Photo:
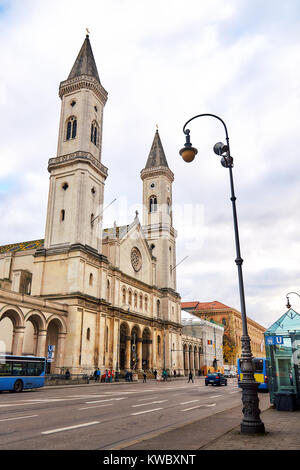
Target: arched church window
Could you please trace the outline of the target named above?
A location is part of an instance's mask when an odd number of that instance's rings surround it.
[[[90,340],[90,328],[87,328],[87,340]]]
[[[157,316],[161,315],[160,314],[160,300],[157,300]]]
[[[68,119],[67,124],[66,136],[66,140],[74,139],[76,137],[77,131],[77,121],[76,117],[73,116]]]
[[[157,197],[155,196],[151,196],[149,200],[149,211],[150,213],[157,212]]]
[[[171,211],[171,203],[169,197],[167,200],[167,214],[170,215]]]
[[[161,344],[161,339],[159,335],[158,334],[157,341],[157,352],[158,356],[160,356],[161,346],[160,348]]]
[[[97,147],[98,143],[98,126],[96,122],[97,121],[93,121],[91,125],[91,142],[95,144]]]
[[[137,308],[138,299],[137,301],[138,297],[138,296],[136,292],[134,294],[134,308]]]
[[[66,220],[65,219],[65,210],[61,210],[60,219],[62,221]]]
[[[122,303],[125,304],[126,304],[126,289],[127,288],[123,287],[122,292]]]
[[[107,300],[109,303],[110,299],[110,282],[111,281],[107,280]]]
[[[90,273],[89,278],[89,285],[92,286],[93,284],[93,275],[94,274]]]
[[[142,311],[143,305],[143,297],[141,294],[140,297],[139,307]]]
[[[129,290],[128,295],[128,304],[131,305],[132,305],[132,292],[133,291]]]
[[[149,297],[145,296],[145,311],[149,310],[148,309],[148,298]]]

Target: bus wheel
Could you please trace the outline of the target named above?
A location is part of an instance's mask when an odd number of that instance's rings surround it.
[[[14,384],[14,388],[13,391],[19,393],[17,392],[22,392],[23,388],[23,382],[21,380],[17,380]]]

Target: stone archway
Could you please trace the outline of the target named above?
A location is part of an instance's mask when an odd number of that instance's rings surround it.
[[[128,362],[126,354],[126,345],[127,339],[129,336],[129,327],[127,323],[122,322],[120,326],[120,335],[119,356],[119,361],[120,365],[119,366],[121,370],[123,370],[129,368],[129,365],[126,363]]]
[[[2,310],[0,314],[0,324],[3,320],[5,322],[4,329],[3,341],[5,350],[6,353],[10,353],[14,355],[23,355],[24,332],[25,328],[24,323],[24,316],[22,311],[19,307],[7,305]]]
[[[56,316],[52,316],[47,321],[45,353],[48,354],[48,347],[50,346],[54,347],[54,357],[52,358],[52,362],[49,362],[48,373],[60,372],[63,364],[64,356],[64,348],[66,333],[66,327],[62,319]]]
[[[151,367],[151,344],[152,346],[151,334],[150,329],[146,327],[143,331],[142,338],[142,367],[144,370],[152,368]]]
[[[140,329],[138,325],[134,325],[131,331],[131,367],[134,371],[141,368],[141,364],[142,354],[140,344],[141,346],[140,333]]]
[[[26,315],[25,320],[25,325],[24,348],[24,353],[28,354],[31,353],[37,356],[46,357],[46,333],[47,335],[46,326],[46,320],[44,316],[41,312],[37,311],[31,311]]]

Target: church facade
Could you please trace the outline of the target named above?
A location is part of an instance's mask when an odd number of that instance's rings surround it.
[[[138,213],[128,225],[103,228],[101,210],[103,206],[105,181],[109,170],[101,162],[102,126],[107,93],[101,84],[88,35],[87,35],[68,78],[60,84],[61,113],[56,157],[49,160],[48,169],[50,175],[45,234],[43,239],[0,246],[0,345],[8,353],[47,356],[48,346],[54,346],[54,357],[51,363],[51,372],[58,373],[68,368],[72,373],[89,373],[95,369],[134,370],[175,369],[177,373],[184,374],[181,315],[181,299],[176,290],[176,232],[173,226],[172,205],[172,187],[174,176],[168,165],[159,133],[156,131],[145,166],[141,173],[143,189],[143,213],[140,221]],[[201,342],[196,340],[195,351],[200,363]]]

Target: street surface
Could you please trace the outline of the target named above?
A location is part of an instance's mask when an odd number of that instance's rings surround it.
[[[164,383],[151,380],[146,383],[96,384],[82,386],[50,387],[33,391],[27,391],[17,394],[3,392],[0,396],[0,450],[117,450],[163,431],[200,419],[206,418],[220,412],[241,404],[241,391],[237,386],[237,379],[228,379],[228,386],[205,386],[203,378],[197,378],[194,383],[187,383],[187,380],[174,380]]]

